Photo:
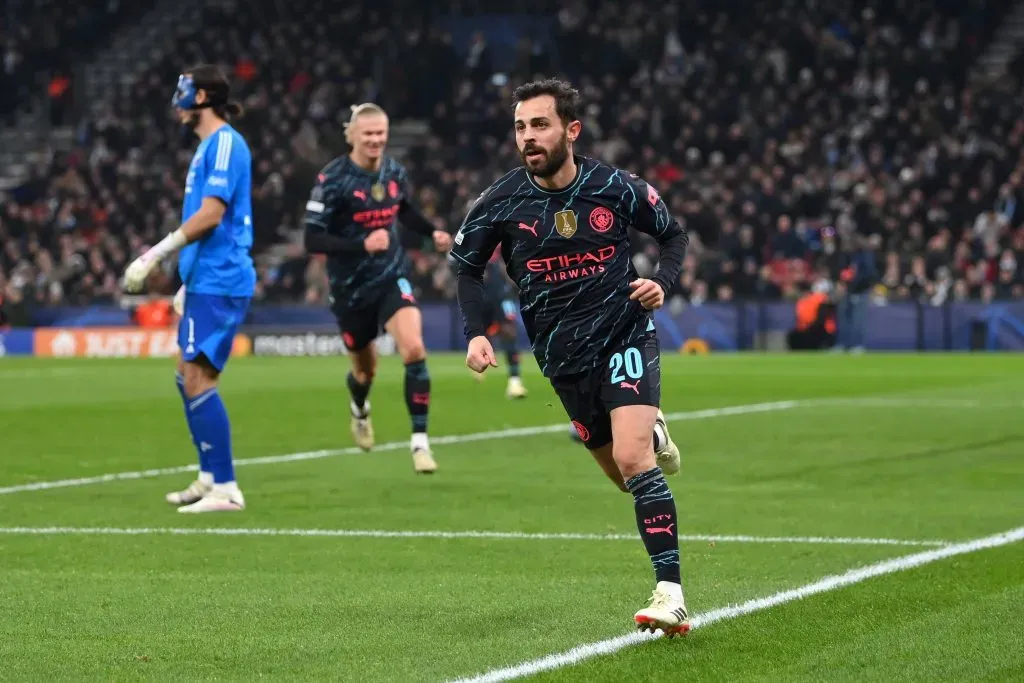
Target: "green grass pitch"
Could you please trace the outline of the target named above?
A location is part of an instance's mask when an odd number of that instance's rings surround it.
[[[654,578],[636,532],[630,498],[610,485],[581,446],[570,441],[563,408],[529,359],[525,362],[528,399],[505,400],[503,367],[478,384],[453,354],[430,358],[433,386],[431,425],[440,472],[428,478],[412,472],[399,360],[384,357],[371,397],[378,443],[398,445],[366,455],[349,451],[345,358],[291,359],[247,358],[231,361],[221,387],[233,425],[236,460],[306,453],[293,461],[242,462],[236,471],[249,508],[241,514],[179,516],[162,495],[191,481],[187,472],[96,482],[93,477],[194,463],[170,361],[0,360],[0,680],[256,680],[443,681],[475,676],[632,632],[632,615],[649,597]],[[1010,355],[694,356],[663,356],[663,405],[683,454],[683,472],[670,480],[679,510],[684,582],[691,611],[700,614],[800,587],[832,574],[1024,527],[1024,358]],[[1024,679],[1024,543],[1010,543],[887,574],[696,629],[683,640],[647,642],[534,675],[541,681],[999,681]],[[378,532],[461,532],[420,537]],[[467,440],[438,437],[493,432]]]

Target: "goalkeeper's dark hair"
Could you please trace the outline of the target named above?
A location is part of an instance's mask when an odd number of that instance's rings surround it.
[[[563,124],[567,125],[579,118],[580,100],[579,91],[566,81],[554,78],[550,78],[526,83],[516,88],[513,93],[513,106],[521,102],[541,96],[549,95],[554,98],[556,112]]]
[[[221,119],[230,120],[240,118],[244,112],[243,106],[239,102],[229,99],[230,93],[230,82],[224,73],[219,67],[209,64],[201,64],[185,70],[190,75],[197,90],[204,90],[209,98],[210,107]]]

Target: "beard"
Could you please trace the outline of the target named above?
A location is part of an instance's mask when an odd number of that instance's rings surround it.
[[[181,144],[191,144],[195,135],[195,129],[199,124],[200,116],[198,111],[187,111],[179,113],[174,117],[179,125],[179,136]]]
[[[524,147],[520,154],[523,164],[533,176],[540,178],[549,178],[556,174],[566,162],[569,156],[568,141],[567,134],[564,134],[552,150],[547,150],[539,146],[533,145]],[[527,158],[527,153],[541,151],[544,155],[531,163]]]

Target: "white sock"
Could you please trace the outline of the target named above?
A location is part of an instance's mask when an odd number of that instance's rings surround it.
[[[683,600],[683,594],[681,584],[672,582],[662,581],[657,582],[657,589],[659,592],[666,593],[682,602]]]
[[[233,496],[240,494],[240,490],[236,482],[237,481],[224,482],[226,483],[213,484],[213,491],[224,493]]]
[[[213,486],[214,482],[213,474],[210,472],[200,471],[199,473],[198,480],[203,484],[207,486]]]
[[[411,445],[411,450],[429,450],[429,443],[427,434],[423,432],[417,432],[412,434],[410,445]]]
[[[654,450],[659,451],[667,442],[667,438],[661,425],[656,423],[654,427],[653,439],[654,443]]]
[[[350,401],[350,409],[352,415],[360,419],[364,419],[369,415],[370,409],[370,405],[369,400],[365,401],[362,410],[357,406],[354,401]]]

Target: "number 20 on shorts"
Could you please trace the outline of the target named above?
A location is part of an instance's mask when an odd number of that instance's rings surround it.
[[[611,356],[609,364],[611,371],[610,381],[614,384],[624,381],[627,377],[632,380],[637,380],[643,377],[644,370],[641,353],[637,348],[631,347],[622,352],[618,352]]]

